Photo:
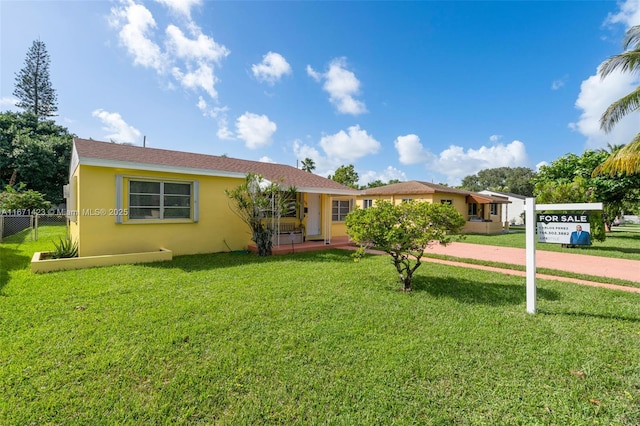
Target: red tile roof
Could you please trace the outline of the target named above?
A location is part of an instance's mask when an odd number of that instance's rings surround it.
[[[182,169],[186,172],[193,173],[202,170],[203,174],[220,175],[238,174],[240,176],[251,172],[262,176],[269,181],[281,183],[284,187],[293,186],[302,192],[320,192],[331,194],[355,195],[359,192],[327,178],[286,165],[245,160],[225,157],[127,145],[75,138],[74,145],[78,156],[79,164],[87,164],[144,169],[148,169],[152,166],[169,169]]]

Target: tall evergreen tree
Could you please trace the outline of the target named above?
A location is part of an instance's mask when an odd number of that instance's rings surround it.
[[[50,59],[44,42],[36,39],[27,53],[24,67],[16,74],[14,94],[19,100],[16,106],[23,109],[27,112],[32,113],[40,119],[55,116],[57,111],[57,96],[51,84],[49,73],[49,67]]]

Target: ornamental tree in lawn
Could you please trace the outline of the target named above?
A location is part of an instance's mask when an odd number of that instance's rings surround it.
[[[465,219],[452,205],[413,201],[404,202],[395,206],[387,201],[381,200],[376,202],[374,206],[364,209],[357,208],[346,216],[347,234],[360,246],[355,257],[363,256],[367,248],[373,248],[381,250],[390,255],[397,271],[404,291],[411,291],[413,274],[420,265],[425,249],[436,242],[445,245],[450,242],[453,236],[459,233],[465,223]]]
[[[278,218],[291,208],[291,200],[295,198],[296,190],[293,186],[284,190],[276,183],[267,181],[260,175],[249,173],[243,183],[234,189],[224,191],[231,203],[230,204],[231,210],[251,228],[252,239],[256,244],[259,256],[268,256],[272,254],[272,244],[273,228],[269,222]]]

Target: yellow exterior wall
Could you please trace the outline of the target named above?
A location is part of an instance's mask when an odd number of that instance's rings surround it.
[[[467,209],[466,198],[464,195],[452,194],[441,194],[437,193],[435,194],[426,194],[422,195],[408,194],[402,194],[383,196],[359,196],[356,202],[359,207],[362,208],[364,204],[364,199],[370,199],[374,200],[374,205],[377,200],[386,200],[396,205],[401,203],[403,199],[409,199],[434,203],[439,203],[443,200],[452,200],[454,206],[466,219],[467,215]]]
[[[444,200],[451,200],[457,211],[464,217],[467,222],[462,230],[462,233],[470,233],[493,234],[502,232],[501,209],[498,207],[498,215],[490,216],[490,208],[489,204],[484,204],[478,207],[482,212],[483,218],[492,220],[492,222],[469,222],[470,217],[468,213],[468,206],[465,195],[457,194],[436,193],[434,194],[417,195],[403,194],[397,194],[385,196],[368,196],[364,195],[358,196],[356,203],[362,209],[364,205],[364,199],[370,199],[374,200],[374,206],[376,201],[382,199],[390,202],[396,205],[402,202],[403,199],[412,199],[418,201],[422,201],[436,203],[440,203]]]
[[[332,203],[334,200],[349,201],[353,202],[352,207],[357,204],[357,200],[355,197],[345,196],[334,196],[332,197],[326,197],[324,212],[325,216],[328,220],[326,222],[330,223],[330,237],[337,237],[346,236],[347,232],[346,223],[343,221],[333,221]],[[323,232],[326,232],[324,228],[323,227]],[[323,201],[325,201],[325,197],[323,197]]]
[[[77,222],[71,224],[71,235],[78,243],[80,256],[88,256],[156,251],[160,248],[169,249],[176,255],[217,252],[246,249],[251,237],[248,226],[231,211],[224,190],[238,186],[242,180],[231,178],[202,176],[186,174],[151,172],[129,169],[119,169],[81,165],[76,173],[78,186],[76,196],[78,213]],[[179,220],[174,223],[150,220],[144,223],[127,223],[117,224],[113,210],[117,208],[116,197],[116,175],[135,178],[146,178],[162,180],[199,181],[199,222],[195,223],[190,220]],[[124,184],[122,207],[127,208],[127,188]],[[90,212],[103,211],[105,214],[86,214]]]

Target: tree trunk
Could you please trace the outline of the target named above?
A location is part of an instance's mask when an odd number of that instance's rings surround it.
[[[260,226],[254,229],[253,234],[254,241],[256,245],[258,252],[258,256],[268,256],[272,255],[272,234],[271,229]]]
[[[16,182],[17,178],[17,169],[14,169],[11,176],[8,184],[10,185],[8,186],[14,186]]]

